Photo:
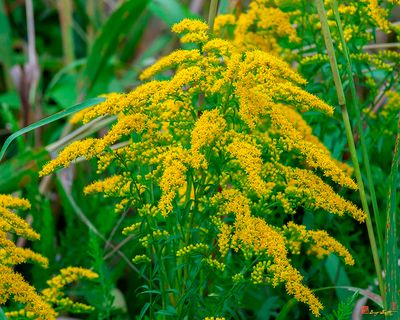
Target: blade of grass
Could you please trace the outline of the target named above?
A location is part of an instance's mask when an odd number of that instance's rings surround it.
[[[344,36],[338,8],[338,4],[336,0],[334,0],[332,4],[335,18],[339,33],[344,55],[346,62],[345,66],[349,81],[352,100],[353,113],[356,117],[357,128],[360,136],[360,141],[362,152],[363,162],[367,178],[371,199],[378,239],[379,247],[382,255],[384,251],[383,232],[381,225],[381,220],[377,203],[374,182],[373,182],[368,153],[362,124],[358,98],[355,85],[354,78],[352,72],[352,67],[350,55]]]
[[[0,320],[7,320],[7,319],[4,312],[0,306]]]
[[[388,198],[389,198],[387,210],[386,227],[386,299],[389,311],[395,311],[388,314],[386,318],[389,319],[395,320],[399,319],[398,306],[398,263],[397,240],[397,223],[396,219],[397,199],[397,180],[398,176],[400,148],[399,149],[400,131],[400,117],[398,123],[398,130],[395,143],[394,154],[390,176],[390,186]]]
[[[324,5],[322,0],[315,0],[321,24],[326,47],[329,58],[339,104],[341,108],[344,125],[355,173],[363,209],[366,214],[366,223],[375,269],[378,280],[380,293],[384,302],[384,306],[386,307],[385,296],[385,289],[382,274],[382,270],[377,247],[369,210],[363,182],[352,132],[349,116],[346,105],[346,99],[344,93],[343,87],[339,72],[332,40]]]
[[[73,106],[57,113],[41,120],[26,127],[19,130],[8,137],[5,142],[0,151],[0,161],[1,161],[8,147],[14,139],[26,133],[48,124],[77,112],[86,108],[97,104],[104,101],[106,98],[94,98],[88,100],[84,102]]]
[[[138,0],[124,1],[112,14],[105,23],[101,30],[99,35],[94,42],[91,53],[89,54],[87,64],[84,73],[87,84],[86,88],[88,93],[94,87],[110,57],[116,52],[119,42],[130,30],[133,25],[146,7],[148,2],[147,0],[137,1]]]
[[[11,30],[8,18],[6,13],[5,8],[4,0],[0,0],[0,44],[1,42],[0,49],[0,61],[3,65],[4,69],[4,77],[7,90],[12,90],[13,85],[10,73],[11,68],[12,64],[12,47]]]
[[[185,18],[191,17],[195,17],[195,15],[189,11],[188,7],[175,0],[167,0],[169,1],[161,0],[152,0],[149,4],[149,8],[150,12],[159,18],[169,27]]]
[[[289,300],[283,307],[276,318],[276,320],[283,320],[287,319],[291,310],[296,306],[298,302],[296,299],[293,298]]]
[[[59,0],[57,5],[59,15],[62,39],[62,43],[64,56],[64,65],[68,65],[72,63],[75,59],[74,45],[73,36],[73,26],[72,7],[73,5],[71,0]]]
[[[218,8],[218,0],[211,0],[209,11],[208,22],[209,32],[212,33],[213,31],[214,25],[214,21],[217,14]]]

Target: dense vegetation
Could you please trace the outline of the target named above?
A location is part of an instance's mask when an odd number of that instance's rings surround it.
[[[0,1],[0,117],[2,146],[0,158],[0,319],[202,319],[344,319],[379,318],[398,319],[398,241],[397,230],[400,105],[399,84],[398,0],[379,1],[299,0],[218,0],[32,1]]]

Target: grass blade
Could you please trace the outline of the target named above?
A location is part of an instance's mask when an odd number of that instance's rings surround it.
[[[367,144],[365,140],[363,125],[361,119],[359,103],[354,80],[350,55],[345,39],[339,12],[338,4],[336,0],[334,0],[332,4],[335,18],[339,33],[344,55],[346,61],[345,68],[348,75],[349,82],[352,99],[353,112],[356,116],[357,127],[360,137],[360,143],[361,145],[363,162],[370,192],[371,199],[378,239],[379,247],[383,255],[384,251],[383,236],[383,231],[381,225],[381,220],[377,203],[374,183],[372,178],[372,174],[369,159],[367,148]]]
[[[397,238],[396,214],[397,204],[397,179],[398,175],[400,150],[399,146],[400,134],[400,118],[398,124],[398,129],[395,144],[394,154],[390,176],[390,181],[389,198],[387,210],[386,229],[386,296],[387,306],[390,311],[395,311],[386,318],[391,319],[399,319],[399,315],[397,311],[398,307],[398,279],[397,275],[398,265]]]
[[[105,23],[101,30],[99,35],[94,42],[93,47],[88,59],[85,71],[84,70],[85,77],[88,81],[88,85],[87,90],[88,92],[94,87],[110,57],[114,54],[118,47],[118,44],[121,38],[125,36],[130,30],[146,7],[148,2],[147,0],[143,0],[139,1],[135,0],[131,0],[122,3],[113,13]]]
[[[11,30],[8,18],[5,9],[5,5],[4,0],[0,0],[0,44],[1,42],[0,49],[0,61],[3,65],[4,69],[4,78],[8,89],[12,89],[12,80],[10,74],[12,63],[12,47]]]
[[[6,140],[0,151],[0,161],[1,161],[8,147],[11,143],[14,140],[18,137],[26,133],[48,124],[70,115],[86,108],[97,104],[105,100],[105,98],[94,98],[88,100],[84,102],[73,106],[57,113],[41,120],[37,122],[25,127],[10,135]]]
[[[167,0],[169,1],[161,0],[152,0],[149,5],[149,9],[152,13],[163,21],[169,27],[185,18],[196,17],[193,13],[191,13],[187,7],[181,4],[176,0]]]
[[[342,112],[342,116],[349,148],[353,164],[363,210],[366,214],[366,222],[369,240],[372,253],[375,270],[379,285],[379,289],[386,308],[385,297],[385,289],[382,274],[381,262],[379,258],[378,250],[375,238],[374,230],[371,219],[363,181],[360,168],[356,149],[348,112],[346,104],[346,98],[344,93],[342,81],[340,76],[337,62],[329,26],[324,4],[323,0],[315,0],[320,20],[326,47],[337,94],[339,104]]]

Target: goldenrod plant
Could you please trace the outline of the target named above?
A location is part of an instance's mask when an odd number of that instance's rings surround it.
[[[79,157],[97,158],[99,173],[109,169],[116,174],[90,184],[84,189],[87,194],[98,192],[119,199],[115,211],[133,210],[136,214],[136,222],[124,230],[125,234],[134,234],[143,246],[142,253],[134,258],[134,263],[146,263],[151,270],[157,264],[158,279],[157,284],[162,291],[162,308],[173,307],[179,317],[193,314],[198,307],[194,304],[188,309],[188,288],[177,284],[190,280],[207,300],[206,290],[213,291],[222,282],[230,278],[232,290],[247,284],[283,285],[288,293],[308,305],[313,314],[319,315],[323,305],[306,285],[301,274],[290,262],[291,255],[305,253],[322,258],[333,252],[341,256],[346,264],[353,265],[354,261],[348,250],[323,230],[309,230],[293,221],[300,207],[330,212],[341,216],[348,214],[361,223],[365,220],[365,213],[335,192],[328,182],[352,189],[357,189],[347,166],[335,160],[312,133],[311,129],[301,117],[301,113],[310,110],[320,111],[322,118],[333,114],[333,107],[303,89],[306,81],[285,62],[269,52],[261,50],[250,50],[240,42],[234,42],[209,34],[207,24],[200,20],[185,19],[171,28],[180,35],[182,43],[192,43],[194,48],[174,51],[142,72],[140,79],[148,81],[126,94],[114,93],[106,96],[106,101],[79,113],[73,118],[74,122],[81,120],[85,123],[98,117],[118,115],[117,123],[101,138],[89,138],[75,142],[61,151],[57,157],[44,166],[40,174],[45,176],[60,167],[66,167]],[[168,275],[168,270],[176,270],[175,275]],[[211,269],[219,271],[213,275]]]
[[[98,277],[97,274],[87,269],[75,267],[70,267],[60,270],[60,275],[55,276],[47,282],[49,287],[39,292],[26,281],[21,274],[14,270],[15,266],[28,262],[36,263],[45,268],[48,266],[48,260],[40,254],[36,253],[30,249],[17,246],[7,235],[11,233],[15,236],[23,237],[28,240],[40,240],[40,235],[34,231],[28,223],[14,212],[14,210],[25,210],[30,208],[30,204],[27,200],[6,195],[0,195],[0,213],[1,217],[0,232],[0,278],[1,282],[0,289],[0,305],[6,304],[10,299],[25,306],[17,311],[10,311],[5,313],[8,319],[18,319],[22,318],[33,319],[56,319],[59,312],[64,310],[78,313],[91,311],[92,307],[79,302],[75,302],[65,295],[62,290],[66,285],[81,279],[94,279]]]

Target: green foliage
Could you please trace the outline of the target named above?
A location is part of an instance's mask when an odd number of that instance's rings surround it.
[[[337,309],[332,312],[332,314],[325,316],[325,320],[347,320],[351,318],[358,293],[357,292],[352,295],[352,296],[345,300],[340,301],[338,306]]]

